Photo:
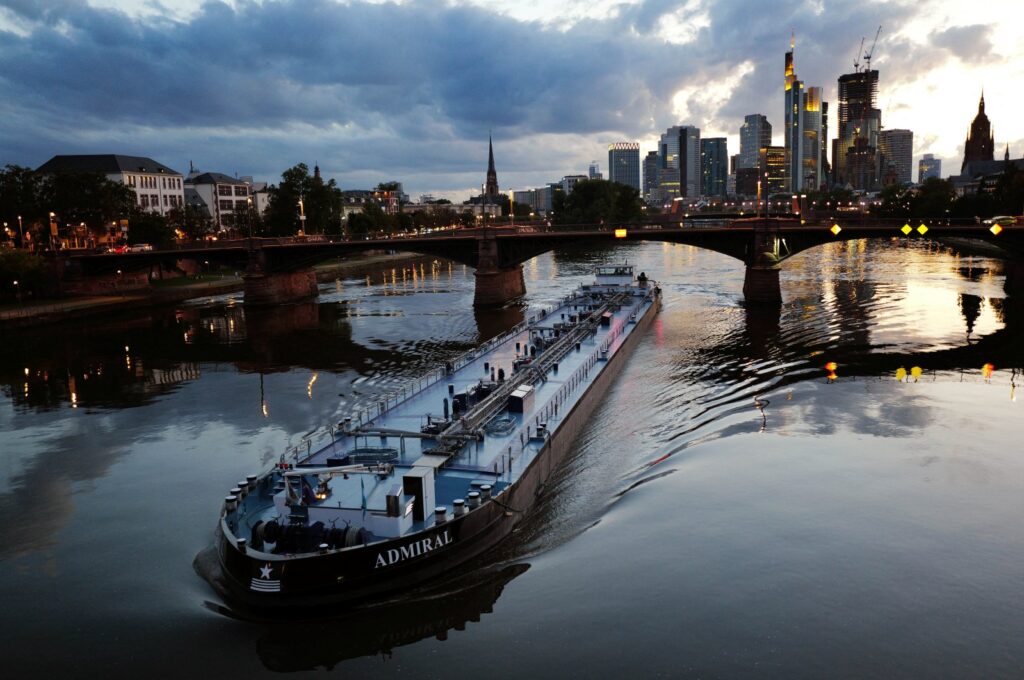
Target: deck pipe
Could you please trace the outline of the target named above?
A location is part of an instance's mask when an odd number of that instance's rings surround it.
[[[437,506],[434,512],[435,520],[435,524],[443,524],[446,520],[446,514],[447,510],[445,506]]]
[[[233,495],[225,496],[224,506],[226,511],[232,511],[235,509],[237,502],[237,496]]]
[[[491,499],[491,494],[492,486],[488,484],[480,486],[481,492],[481,498],[485,501]]]
[[[480,492],[473,491],[468,494],[468,507],[471,509],[478,507],[480,504]]]
[[[244,538],[238,538],[236,541],[236,545],[239,551],[244,554],[246,552],[247,540]]]
[[[454,499],[453,502],[454,511],[453,513],[455,517],[462,516],[465,512],[465,501],[462,499]]]

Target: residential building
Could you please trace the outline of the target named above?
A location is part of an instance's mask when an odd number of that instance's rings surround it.
[[[912,183],[913,132],[905,129],[894,129],[890,130],[882,130],[879,134],[879,151],[882,157],[882,161],[887,167],[890,163],[895,167],[897,182],[906,185]]]
[[[184,178],[180,173],[150,158],[115,154],[94,155],[57,155],[38,168],[37,172],[44,174],[67,173],[99,173],[109,180],[130,187],[136,195],[136,205],[145,210],[166,216],[172,209],[184,206]]]
[[[608,145],[608,168],[610,181],[617,182],[633,187],[639,192],[641,188],[640,177],[640,157],[639,144],[635,142],[619,142]]]
[[[772,127],[764,114],[751,114],[746,116],[740,130],[740,149],[735,169],[748,168],[754,168],[758,166],[760,149],[770,146],[772,142]]]
[[[941,178],[941,159],[934,158],[934,154],[925,154],[919,161],[918,166],[918,183],[922,183],[929,178]]]
[[[712,197],[724,198],[727,194],[728,163],[727,140],[723,137],[707,138],[700,140],[702,176],[701,177],[702,195]]]
[[[193,189],[206,205],[216,228],[220,230],[231,228],[243,228],[250,216],[249,209],[255,210],[251,178],[241,179],[232,177],[223,173],[211,172],[200,173],[193,170],[185,181],[185,187]]]

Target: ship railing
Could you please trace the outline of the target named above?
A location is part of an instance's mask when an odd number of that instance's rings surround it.
[[[484,354],[526,330],[538,320],[538,315],[523,321],[501,334],[457,356],[446,363],[451,365],[451,372],[445,367],[440,367],[420,376],[400,388],[383,393],[376,398],[373,404],[353,412],[351,417],[356,423],[363,424],[381,416],[386,412],[442,380],[452,372],[458,371]]]

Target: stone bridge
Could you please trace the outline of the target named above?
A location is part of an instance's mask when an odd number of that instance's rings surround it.
[[[64,280],[104,281],[125,287],[141,283],[139,272],[149,273],[155,266],[174,268],[181,262],[228,264],[244,272],[246,303],[267,305],[316,297],[317,285],[312,266],[321,261],[370,250],[398,250],[446,258],[476,269],[475,306],[500,305],[525,293],[522,264],[535,256],[567,244],[592,243],[596,245],[628,241],[663,241],[705,248],[739,260],[745,265],[744,296],[750,302],[781,303],[779,270],[787,258],[828,242],[862,239],[968,239],[985,242],[997,247],[1007,261],[1006,291],[1024,295],[1024,226],[1011,225],[998,229],[974,222],[958,223],[948,220],[901,221],[844,218],[803,222],[790,218],[768,218],[703,220],[664,216],[661,220],[620,226],[591,225],[551,226],[544,224],[447,230],[424,235],[348,240],[327,237],[246,239],[140,253],[72,255],[60,258]]]

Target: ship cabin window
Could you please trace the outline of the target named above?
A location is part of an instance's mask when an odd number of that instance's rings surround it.
[[[616,266],[603,266],[598,268],[597,273],[600,276],[628,276],[632,277],[633,273],[633,267],[628,265],[620,265]]]

